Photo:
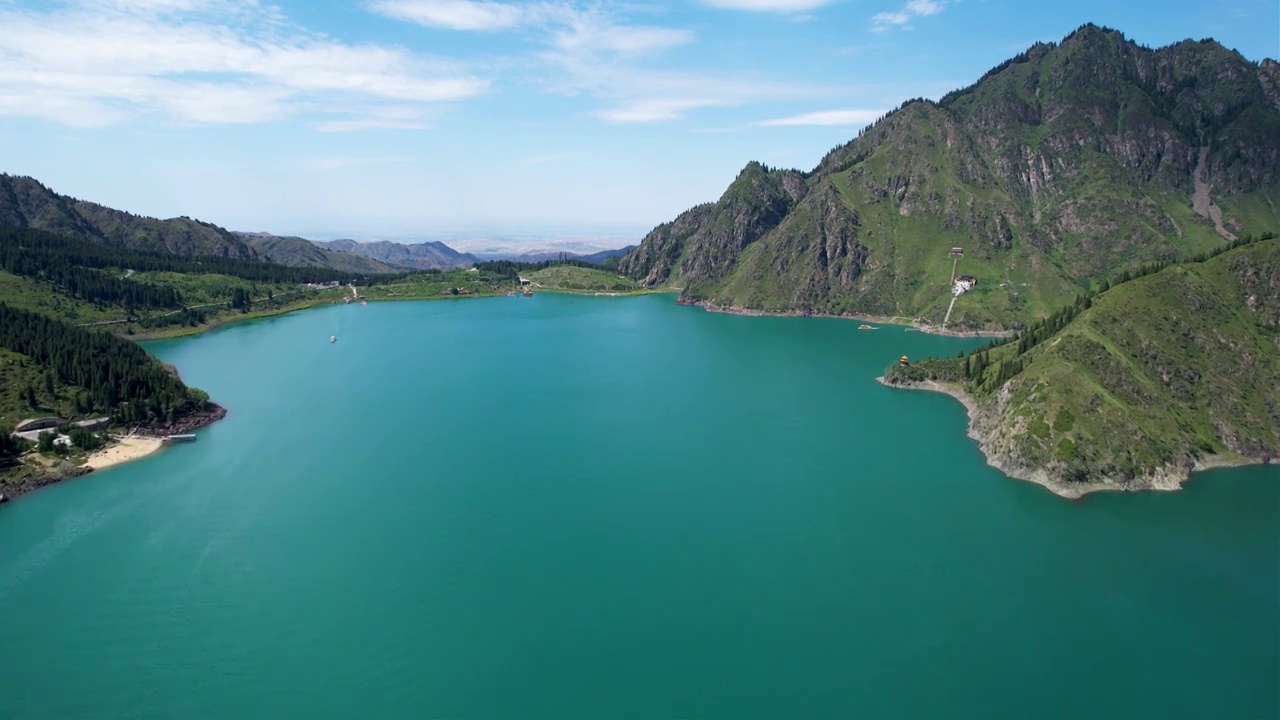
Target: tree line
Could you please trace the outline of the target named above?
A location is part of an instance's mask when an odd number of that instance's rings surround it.
[[[180,306],[182,298],[176,290],[168,286],[119,278],[102,270],[77,264],[73,256],[64,252],[55,243],[31,242],[21,235],[35,231],[0,230],[0,269],[15,275],[49,282],[69,296],[98,305],[121,305],[127,308],[171,308]]]
[[[562,253],[560,257],[539,262],[526,262],[506,260],[489,261],[478,263],[474,266],[481,272],[503,279],[514,281],[518,279],[520,272],[530,272],[544,269],[555,266],[571,266],[598,270],[601,266],[579,259],[570,257],[566,254]]]
[[[0,255],[23,257],[27,267],[39,271],[67,267],[102,269],[130,269],[140,272],[171,272],[189,274],[217,274],[235,277],[253,282],[299,284],[337,281],[364,284],[369,280],[366,276],[325,268],[293,267],[271,263],[212,256],[187,257],[140,251],[92,242],[27,228],[0,228]],[[379,276],[378,280],[384,282],[391,276]]]
[[[209,397],[202,391],[189,388],[138,345],[108,333],[90,331],[40,314],[22,310],[0,303],[0,347],[28,357],[47,370],[46,385],[72,385],[87,392],[76,394],[77,410],[107,413],[115,422],[128,423],[171,422],[179,417],[205,407]]]

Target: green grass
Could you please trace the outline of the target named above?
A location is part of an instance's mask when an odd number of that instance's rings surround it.
[[[515,290],[515,283],[488,277],[479,272],[457,270],[416,274],[390,284],[377,284],[359,290],[368,300],[415,300],[502,295]]]
[[[61,294],[51,284],[13,275],[0,270],[0,301],[13,307],[49,315],[65,319],[74,323],[85,323],[116,319],[120,317],[120,313],[114,308],[98,308],[93,305]]]
[[[1233,250],[1201,263],[1182,263],[1111,288],[1063,329],[1021,356],[1026,368],[1009,380],[1002,392],[976,393],[979,404],[999,418],[988,442],[1009,449],[1011,466],[1046,470],[1062,481],[1127,480],[1173,466],[1186,466],[1207,455],[1258,457],[1280,453],[1280,240],[1265,240]],[[992,349],[985,387],[992,388],[997,362],[1011,359],[1017,349],[1011,344]],[[929,375],[955,377],[955,359],[919,363]],[[979,390],[985,383],[971,381],[970,390]]]
[[[570,265],[554,265],[549,267],[527,273],[523,275],[538,285],[540,289],[593,294],[634,294],[649,292],[633,279],[612,271],[595,268],[587,268]]]

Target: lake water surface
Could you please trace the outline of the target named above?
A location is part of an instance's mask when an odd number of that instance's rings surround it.
[[[1177,493],[1092,496],[1074,503],[991,470],[966,434],[964,409],[948,396],[888,390],[873,380],[898,355],[954,354],[978,343],[835,320],[733,317],[675,305],[671,297],[593,298],[543,294],[524,298],[329,306],[149,347],[231,411],[192,445],[46,489],[0,509],[0,718],[754,718],[1275,718],[1280,715],[1280,467],[1210,471]]]

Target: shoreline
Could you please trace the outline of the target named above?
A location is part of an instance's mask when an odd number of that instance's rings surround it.
[[[708,312],[751,317],[817,318],[846,320],[901,327],[906,330],[939,336],[965,338],[1007,338],[1013,336],[1013,331],[999,330],[948,330],[905,316],[885,316],[858,314],[809,313],[798,311],[768,311],[714,304],[709,301],[690,301],[677,296],[676,304],[699,307]],[[280,316],[299,311],[329,305],[344,304],[341,298],[325,298],[296,305],[237,316],[218,318],[206,325],[119,336],[141,342],[198,336],[221,327],[241,322]],[[657,288],[623,292],[608,292],[539,287],[537,291],[595,297],[627,297],[679,293],[673,288]],[[392,297],[367,297],[366,302],[393,302],[453,300],[502,297],[506,294],[496,292],[454,296]]]
[[[699,307],[708,312],[755,317],[805,317],[835,319],[900,326],[912,331],[941,336],[980,338],[984,337],[997,338],[1006,338],[1012,336],[1012,331],[978,330],[949,330],[921,322],[917,319],[903,316],[887,316],[842,314],[810,313],[798,311],[768,311],[730,306],[723,306],[707,301],[695,301],[678,299],[676,304]]]
[[[1085,484],[1065,483],[1050,477],[1042,470],[1026,470],[1013,468],[991,456],[976,429],[976,415],[978,408],[976,401],[964,390],[932,380],[891,385],[882,375],[875,380],[887,388],[941,393],[956,399],[965,407],[967,416],[966,435],[976,442],[987,464],[1009,478],[1039,485],[1057,496],[1070,500],[1079,500],[1090,494],[1104,492],[1178,491],[1199,472],[1215,469],[1271,464],[1280,465],[1280,457],[1264,460],[1238,456],[1212,455],[1197,458],[1190,467],[1172,465],[1161,468],[1144,478],[1146,484],[1128,487],[1112,482],[1093,482]]]
[[[92,453],[79,465],[68,468],[57,469],[47,474],[24,477],[12,482],[0,484],[5,503],[11,502],[38,489],[95,473],[108,468],[146,458],[157,453],[165,447],[163,435],[188,433],[223,419],[227,414],[227,409],[210,401],[206,408],[176,421],[171,425],[135,428],[126,435],[112,436],[113,443]]]
[[[571,295],[602,297],[625,297],[642,296],[660,294],[666,294],[670,292],[666,290],[652,289],[644,289],[635,291],[611,292],[542,287],[540,285],[536,291],[540,292],[557,293]]]

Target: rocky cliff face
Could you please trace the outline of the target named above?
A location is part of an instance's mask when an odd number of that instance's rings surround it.
[[[1057,44],[1039,44],[937,102],[911,101],[826,157],[807,175],[749,165],[719,201],[696,208],[652,232],[620,267],[651,286],[678,276],[686,300],[772,311],[896,314],[939,320],[949,298],[950,246],[964,247],[960,270],[979,277],[978,291],[957,303],[955,319],[970,327],[1007,327],[1047,313],[1096,280],[1144,261],[1183,256],[1216,246],[1232,235],[1267,231],[1280,226],[1280,65],[1269,59],[1258,65],[1213,42],[1184,42],[1156,50],[1140,47],[1114,32],[1087,25]]]
[[[190,256],[213,256],[252,260],[263,260],[256,251],[230,232],[215,225],[185,218],[163,220],[140,216],[57,194],[32,178],[0,175],[0,226],[31,228],[100,243],[142,251]]]
[[[644,239],[639,247],[620,260],[620,269],[653,285],[667,282],[673,275],[701,280],[724,278],[732,269],[744,248],[761,238],[780,223],[808,190],[802,174],[794,171],[771,171],[758,163],[749,163],[717,202],[699,206],[683,214],[673,222],[659,226]]]

